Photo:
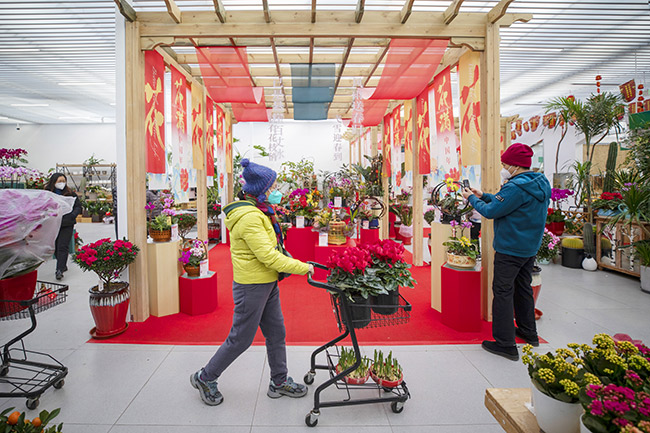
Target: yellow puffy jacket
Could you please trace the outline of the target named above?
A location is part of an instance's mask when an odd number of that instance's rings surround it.
[[[303,275],[308,274],[309,266],[305,263],[285,256],[277,248],[277,238],[269,217],[249,201],[239,201],[227,205],[224,209],[226,216],[225,223],[230,233],[231,255],[233,267],[233,280],[240,284],[263,284],[273,282],[278,279],[278,272],[282,272]]]

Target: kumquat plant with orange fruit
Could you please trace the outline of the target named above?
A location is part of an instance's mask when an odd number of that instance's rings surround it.
[[[57,426],[47,427],[47,424],[60,413],[60,409],[56,409],[51,412],[44,410],[40,412],[38,416],[29,421],[24,412],[14,411],[13,407],[4,410],[0,415],[0,433],[54,433],[61,432],[63,427],[63,422]]]

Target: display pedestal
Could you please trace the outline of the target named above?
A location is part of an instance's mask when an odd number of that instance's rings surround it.
[[[206,277],[189,277],[184,273],[179,279],[180,308],[180,312],[193,316],[210,313],[215,310],[218,304],[217,273],[210,271]]]
[[[430,243],[431,247],[431,307],[441,313],[441,285],[440,287],[441,276],[440,271],[442,265],[447,261],[446,248],[441,243],[446,242],[451,235],[451,227],[449,224],[435,223],[435,222],[431,224],[431,239]]]
[[[443,324],[455,330],[463,332],[477,332],[481,330],[481,270],[466,270],[454,269],[446,264],[441,267],[441,285],[442,289],[441,298],[441,320]]]
[[[180,310],[179,303],[178,269],[177,265],[179,257],[180,247],[180,240],[167,242],[147,242],[148,256],[147,270],[149,278],[149,302],[151,315],[159,317],[178,313]]]
[[[535,416],[525,405],[531,402],[531,388],[486,388],[485,403],[486,407],[506,432],[517,433],[539,433],[540,429]]]
[[[342,253],[345,248],[350,247],[356,247],[356,242],[352,239],[348,239],[346,244],[340,245],[335,245],[321,246],[315,245],[315,254],[314,261],[319,264],[326,265],[329,258],[334,252]],[[329,272],[316,267],[313,279],[316,280],[323,281],[327,279]]]
[[[389,212],[389,238],[394,239],[392,238],[396,238],[395,228],[394,227],[394,223],[397,219],[396,215],[391,212]]]
[[[379,234],[380,229],[366,229],[360,228],[360,245],[370,245],[379,242],[380,239]]]
[[[288,229],[287,235],[284,244],[287,251],[296,259],[304,262],[309,261],[314,261],[315,256],[315,252],[314,248],[318,241],[318,232],[313,232],[311,227],[299,228],[292,227]]]

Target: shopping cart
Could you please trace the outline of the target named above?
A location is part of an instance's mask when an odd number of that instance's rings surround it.
[[[35,293],[32,299],[22,301],[12,300],[0,300],[0,321],[20,319],[30,317],[31,327],[5,344],[0,355],[0,398],[25,397],[27,407],[33,411],[39,404],[39,397],[49,388],[61,389],[69,369],[48,354],[26,350],[23,339],[35,330],[37,324],[35,315],[64,302],[67,297],[68,286],[49,282],[37,281]]]
[[[411,397],[405,381],[393,388],[387,388],[376,384],[368,383],[353,385],[344,381],[344,377],[357,369],[361,364],[362,357],[356,335],[356,330],[398,325],[406,323],[410,320],[411,305],[400,295],[398,304],[382,307],[391,309],[391,314],[378,314],[371,309],[374,306],[350,303],[341,289],[324,282],[316,281],[309,277],[308,281],[311,286],[325,289],[330,292],[333,309],[341,334],[314,351],[311,356],[311,367],[304,377],[305,384],[313,384],[316,370],[325,370],[329,372],[330,378],[318,386],[314,393],[314,408],[305,416],[305,423],[312,428],[317,425],[321,408],[354,405],[380,403],[391,403],[391,410],[395,413],[402,412],[404,403]],[[339,349],[336,344],[346,338],[349,335],[353,348],[356,361],[352,366],[340,372],[335,371],[340,356]],[[320,394],[329,386],[334,386],[338,389],[345,390],[347,396],[344,400],[332,401],[321,401]],[[377,391],[378,396],[374,398],[352,398],[352,393],[364,389],[372,389]],[[325,352],[326,364],[317,364],[316,358],[321,352]],[[315,267],[325,270],[330,270],[325,266],[312,262],[308,262]]]

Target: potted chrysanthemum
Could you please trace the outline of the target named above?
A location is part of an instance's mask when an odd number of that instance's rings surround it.
[[[90,332],[93,338],[102,339],[117,335],[125,331],[128,326],[126,319],[130,298],[129,283],[117,280],[128,265],[134,262],[139,251],[137,246],[125,239],[113,241],[107,238],[82,246],[74,256],[74,260],[82,270],[95,272],[100,280],[100,284],[89,289],[90,297],[90,307],[96,326]]]

